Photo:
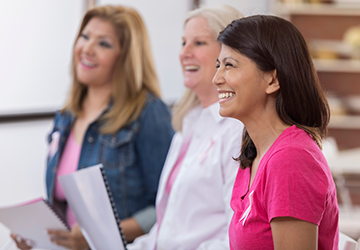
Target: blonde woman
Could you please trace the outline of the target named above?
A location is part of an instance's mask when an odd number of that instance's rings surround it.
[[[216,88],[212,83],[212,79],[216,71],[216,60],[220,51],[220,46],[216,39],[220,31],[233,20],[241,16],[237,10],[231,7],[225,6],[217,8],[200,8],[189,13],[185,21],[183,39],[183,46],[180,52],[180,59],[184,76],[184,84],[187,89],[184,95],[174,108],[173,126],[178,130],[172,141],[160,180],[158,194],[156,199],[157,221],[148,235],[140,237],[127,247],[132,250],[152,250],[156,249],[177,250],[198,250],[213,249],[220,250],[229,248],[227,234],[232,212],[229,205],[232,188],[238,166],[231,157],[237,155],[243,126],[240,122],[233,119],[223,118],[219,114],[218,94]]]
[[[158,182],[162,168],[173,134],[169,110],[160,99],[160,90],[145,26],[139,14],[131,8],[106,6],[90,9],[84,16],[73,50],[73,84],[68,101],[64,108],[56,114],[54,127],[49,136],[49,152],[47,163],[46,184],[49,201],[63,213],[72,228],[70,232],[51,230],[49,234],[53,242],[70,249],[88,249],[89,247],[80,230],[70,210],[56,176],[65,174],[100,163],[104,165],[105,171],[125,236],[129,242],[140,235],[148,232],[156,220],[156,212],[154,206]],[[28,249],[23,239],[16,242],[20,249]]]

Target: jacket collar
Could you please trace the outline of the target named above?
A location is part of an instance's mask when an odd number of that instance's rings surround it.
[[[183,132],[189,130],[194,125],[194,121],[205,115],[206,116],[210,116],[217,123],[219,123],[226,118],[220,116],[219,112],[220,108],[220,106],[218,102],[216,102],[205,108],[203,108],[199,105],[190,110],[184,118],[183,121]]]
[[[204,110],[209,110],[209,111],[216,122],[219,123],[226,118],[223,117],[219,114],[220,106],[219,102],[215,102],[217,103],[212,104],[206,108],[202,110],[206,111]]]

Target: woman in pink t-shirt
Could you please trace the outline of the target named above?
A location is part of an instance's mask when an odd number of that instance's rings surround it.
[[[273,16],[256,15],[234,21],[221,32],[218,39],[223,45],[218,60],[218,70],[213,80],[218,89],[220,101],[220,112],[221,116],[237,118],[242,121],[246,128],[243,134],[241,152],[238,160],[241,165],[234,185],[231,203],[234,213],[229,229],[230,249],[338,249],[338,207],[335,187],[330,170],[321,151],[321,142],[326,133],[329,120],[329,107],[314,68],[305,40],[295,26],[281,18]]]

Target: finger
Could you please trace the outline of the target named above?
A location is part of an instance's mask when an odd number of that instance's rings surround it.
[[[11,237],[15,242],[18,248],[24,250],[30,250],[33,246],[34,245],[27,244],[26,240],[25,240],[19,235],[13,234],[13,233],[10,235]],[[31,239],[30,241],[32,242]]]
[[[33,248],[35,246],[35,242],[32,240],[28,239],[26,240],[25,241],[26,245],[30,247],[31,248]]]
[[[51,242],[57,245],[59,245],[69,249],[73,249],[71,248],[71,244],[69,240],[70,239],[51,239]]]
[[[10,236],[15,242],[17,242],[17,238],[16,240],[17,235],[13,233],[11,233]]]
[[[24,245],[25,241],[23,239],[20,235],[14,234],[13,233],[10,235],[13,240],[14,240],[17,245]]]
[[[28,240],[22,239],[19,243],[18,245],[22,247],[20,248],[24,250],[25,249],[27,250],[32,248],[32,245],[30,245],[29,246],[28,241],[32,241],[30,240]]]
[[[33,249],[25,244],[18,243],[16,244],[17,248],[18,248],[22,250],[29,250]]]
[[[51,229],[47,230],[47,233],[51,236],[62,237],[60,238],[67,237],[65,238],[69,237],[70,233],[69,231],[61,230],[49,230]]]
[[[20,235],[16,235],[16,237],[15,237],[17,242],[22,242],[23,240],[23,239]]]

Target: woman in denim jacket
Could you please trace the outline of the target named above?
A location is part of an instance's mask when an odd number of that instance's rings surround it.
[[[71,249],[88,249],[89,247],[68,207],[60,185],[57,180],[57,176],[68,173],[100,163],[104,166],[105,171],[125,236],[129,242],[140,235],[148,232],[157,219],[154,205],[160,173],[174,132],[171,125],[171,117],[168,107],[159,99],[160,90],[151,54],[149,41],[143,21],[137,12],[131,8],[104,6],[89,10],[84,17],[74,46],[72,67],[73,73],[73,83],[69,99],[64,108],[55,114],[55,125],[49,136],[49,152],[47,162],[46,184],[49,201],[64,214],[72,228],[70,232],[51,230],[49,234],[53,242]],[[18,248],[28,249],[24,241],[17,241]]]

